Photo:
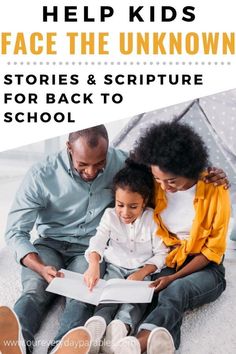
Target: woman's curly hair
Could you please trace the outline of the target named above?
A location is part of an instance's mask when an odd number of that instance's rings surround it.
[[[125,161],[126,163],[125,167],[120,170],[114,177],[113,182],[113,194],[115,197],[115,191],[119,188],[130,191],[135,193],[139,193],[141,195],[148,206],[152,206],[152,201],[154,193],[154,181],[150,169],[146,165],[137,163],[131,159],[133,158],[129,158]]]
[[[164,122],[150,127],[146,131],[136,143],[134,149],[133,154],[137,162],[145,164],[149,166],[154,165],[159,167],[164,172],[171,173],[175,175],[192,179],[198,179],[200,175],[208,165],[208,153],[207,148],[200,136],[188,125],[174,121],[170,122]]]

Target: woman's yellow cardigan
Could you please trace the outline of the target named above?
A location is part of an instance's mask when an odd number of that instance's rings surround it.
[[[167,266],[172,268],[176,267],[178,269],[184,262],[188,255],[192,255],[202,253],[208,260],[220,264],[226,248],[226,239],[230,214],[230,199],[228,190],[224,190],[223,186],[216,187],[211,183],[207,184],[203,181],[199,181],[196,186],[196,190],[194,202],[195,216],[190,233],[190,236],[188,240],[179,240],[176,235],[169,232],[163,223],[160,214],[167,206],[167,201],[165,193],[162,189],[159,184],[157,184],[155,198],[156,207],[154,213],[155,222],[158,224],[157,235],[161,237],[166,245],[167,246],[174,249],[167,255],[166,262]]]

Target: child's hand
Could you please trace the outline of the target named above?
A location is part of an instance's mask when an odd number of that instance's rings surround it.
[[[145,276],[141,270],[140,270],[138,271],[137,271],[128,276],[128,278],[126,279],[131,280],[135,280],[142,281],[145,277]]]
[[[147,264],[145,265],[137,271],[131,274],[127,279],[130,280],[136,280],[140,281],[144,280],[145,277],[156,271],[157,267],[155,265],[151,264]]]
[[[92,291],[92,290],[97,283],[100,278],[100,268],[99,264],[95,265],[95,264],[91,265],[90,265],[84,274],[84,280],[90,291]]]

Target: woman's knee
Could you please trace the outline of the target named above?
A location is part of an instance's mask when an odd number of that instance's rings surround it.
[[[159,294],[157,307],[161,306],[170,309],[178,309],[178,311],[184,312],[189,306],[190,292],[189,285],[181,279],[176,280],[172,283],[166,288],[162,290]]]
[[[163,289],[159,294],[159,302],[163,297],[166,298],[179,298],[184,295],[186,291],[187,285],[185,281],[183,281],[183,278],[181,278],[174,281],[170,284],[169,284],[167,288]]]

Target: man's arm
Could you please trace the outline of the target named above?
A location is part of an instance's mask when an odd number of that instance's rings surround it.
[[[64,277],[63,273],[57,271],[57,270],[54,266],[46,265],[45,265],[37,253],[29,253],[21,260],[22,264],[27,267],[36,272],[40,275],[49,283],[56,277]]]
[[[60,275],[53,266],[45,265],[39,256],[37,250],[30,241],[30,233],[32,230],[40,210],[45,208],[46,204],[39,178],[36,171],[32,167],[26,175],[19,189],[16,194],[14,202],[8,217],[7,228],[5,236],[7,243],[14,252],[17,262],[22,264],[41,275],[47,282],[51,281],[54,276],[60,276]]]
[[[45,265],[39,256],[37,250],[30,241],[30,233],[33,228],[39,212],[46,207],[46,203],[40,183],[40,179],[38,175],[38,171],[33,168],[31,168],[25,177],[19,189],[16,194],[14,202],[9,214],[8,219],[7,228],[5,236],[7,243],[15,253],[16,261],[36,272],[44,278],[48,283],[56,276],[64,276],[58,272],[52,265]]]
[[[40,185],[39,179],[36,172],[32,167],[26,175],[17,192],[11,209],[8,216],[7,225],[5,236],[6,242],[14,252],[17,262],[20,263],[23,258],[29,253],[38,253],[36,249],[30,241],[30,233],[34,225],[40,210],[45,207],[45,203]]]

